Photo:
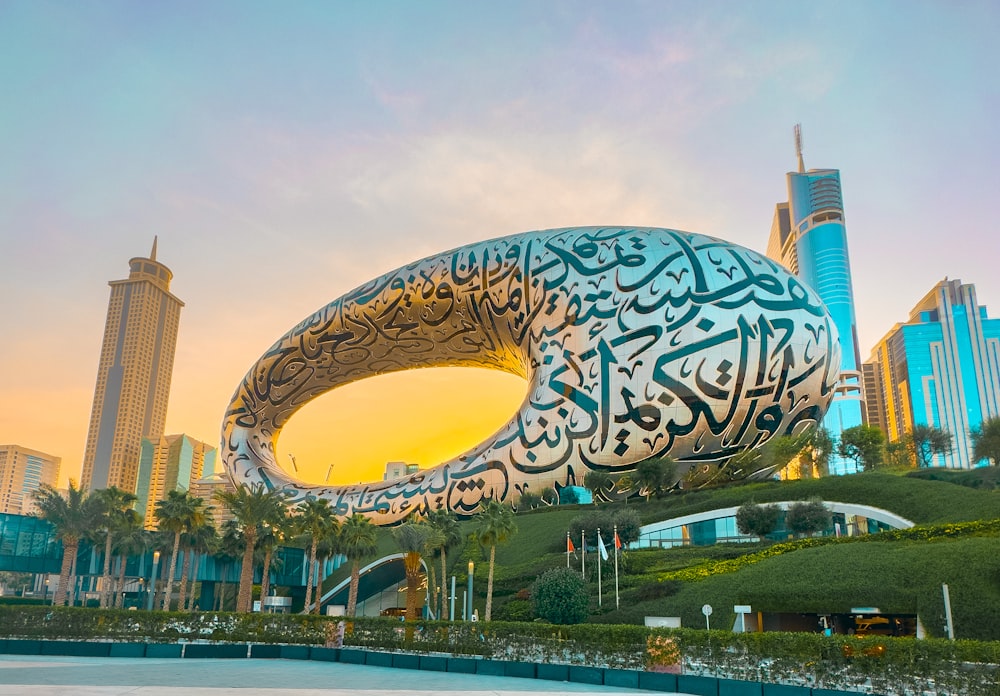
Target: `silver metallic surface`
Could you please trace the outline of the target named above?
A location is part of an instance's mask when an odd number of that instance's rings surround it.
[[[711,237],[663,229],[589,227],[531,232],[472,244],[419,261],[375,279],[323,307],[290,330],[253,366],[235,393],[223,424],[223,462],[237,484],[259,482],[285,492],[292,502],[311,496],[328,498],[339,516],[362,512],[380,524],[397,524],[416,510],[443,507],[462,515],[474,514],[483,498],[511,499],[546,486],[581,483],[587,471],[628,472],[646,458],[668,454],[686,465],[719,461],[784,434],[797,433],[821,419],[831,399],[839,364],[839,346],[833,322],[816,295],[778,264],[753,251]],[[282,427],[309,400],[351,381],[405,369],[434,366],[481,366],[523,375],[530,387],[520,409],[497,433],[465,454],[404,479],[360,485],[310,485],[296,480],[276,464],[275,444]],[[410,418],[420,407],[402,403],[398,408]]]

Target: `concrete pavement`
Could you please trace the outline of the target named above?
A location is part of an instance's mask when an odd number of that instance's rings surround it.
[[[438,694],[468,694],[474,696],[530,696],[534,694],[641,694],[650,692],[624,688],[506,677],[412,670],[328,662],[270,659],[207,659],[107,658],[0,655],[0,696],[334,696],[388,694],[395,696],[430,696]]]

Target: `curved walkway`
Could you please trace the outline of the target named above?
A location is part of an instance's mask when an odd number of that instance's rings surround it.
[[[351,694],[391,694],[397,696],[431,696],[435,694],[468,694],[476,696],[529,696],[533,694],[638,694],[651,692],[622,688],[518,678],[398,669],[327,662],[280,660],[109,658],[0,655],[0,696],[206,696],[347,696]]]

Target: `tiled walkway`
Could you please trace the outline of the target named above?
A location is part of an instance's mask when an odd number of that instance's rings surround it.
[[[500,696],[529,696],[533,694],[641,694],[650,692],[621,688],[542,680],[387,668],[339,663],[290,660],[114,658],[60,657],[0,655],[0,696],[346,696],[350,694],[391,694],[395,696],[430,696],[441,693]]]

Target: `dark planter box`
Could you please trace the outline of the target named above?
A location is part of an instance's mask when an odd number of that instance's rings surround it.
[[[604,685],[609,686],[637,689],[639,688],[639,672],[630,670],[612,669],[604,669]]]
[[[146,651],[146,644],[142,643],[113,643],[110,647],[109,657],[145,657]]]
[[[482,660],[475,660],[475,673],[478,674],[493,676],[505,676],[505,662],[482,659]]]
[[[182,646],[179,644],[151,643],[146,645],[145,657],[150,658],[180,658],[182,655]]]
[[[837,690],[813,688],[811,691],[812,696],[857,696],[857,692],[848,692]]]
[[[415,654],[410,654],[400,653],[391,655],[391,666],[395,668],[412,669],[420,669],[420,656]]]
[[[46,655],[80,656],[101,657],[105,657],[109,656],[111,643],[101,642],[65,641],[43,641],[41,644],[41,654]]]
[[[444,656],[435,656],[421,655],[419,658],[419,669],[427,671],[438,671],[443,672],[447,671],[447,658]]]
[[[258,658],[273,659],[281,657],[281,645],[261,644],[253,644],[250,648],[250,658]]]
[[[718,690],[719,696],[762,696],[763,685],[761,683],[727,679],[718,679]]]
[[[447,658],[447,672],[464,673],[477,673],[477,664],[480,660],[469,658],[451,658]]]
[[[504,674],[509,677],[526,678],[536,678],[536,664],[528,662],[508,662],[504,664]]]
[[[638,689],[675,693],[678,691],[677,675],[669,673],[649,672],[638,672]]]
[[[719,696],[718,678],[708,677],[692,675],[678,675],[678,692],[694,694],[698,696]]]
[[[370,666],[391,667],[393,666],[393,654],[375,651],[371,652],[367,652],[365,658],[365,664]]]
[[[311,658],[310,646],[306,645],[280,645],[280,659],[292,659],[307,660]],[[314,648],[317,649],[327,649],[325,648]]]
[[[597,667],[581,666],[569,666],[569,681],[578,683],[582,683],[596,685],[603,685],[604,679],[603,670]]]
[[[6,641],[6,653],[11,654],[36,655],[41,654],[41,641],[35,640],[30,640],[10,639]]]
[[[340,649],[335,648],[300,646],[282,646],[282,658],[289,659],[310,659],[316,661],[323,661],[334,662],[345,661],[342,656],[344,651]],[[364,652],[354,650],[355,656],[360,655],[360,658],[353,663],[355,664],[364,664]],[[286,657],[285,648],[296,648],[297,650],[288,651],[291,657]]]
[[[763,696],[810,696],[811,692],[811,688],[798,686],[777,684],[769,684],[765,683],[763,686]]]
[[[187,644],[184,651],[184,657],[189,658],[224,658],[231,659],[247,657],[248,649],[248,644]]]
[[[340,649],[340,661],[345,663],[356,664],[365,664],[366,651],[355,649]]]
[[[536,675],[538,679],[557,681],[568,681],[569,675],[569,668],[567,665],[549,664],[538,664],[536,670]]]

